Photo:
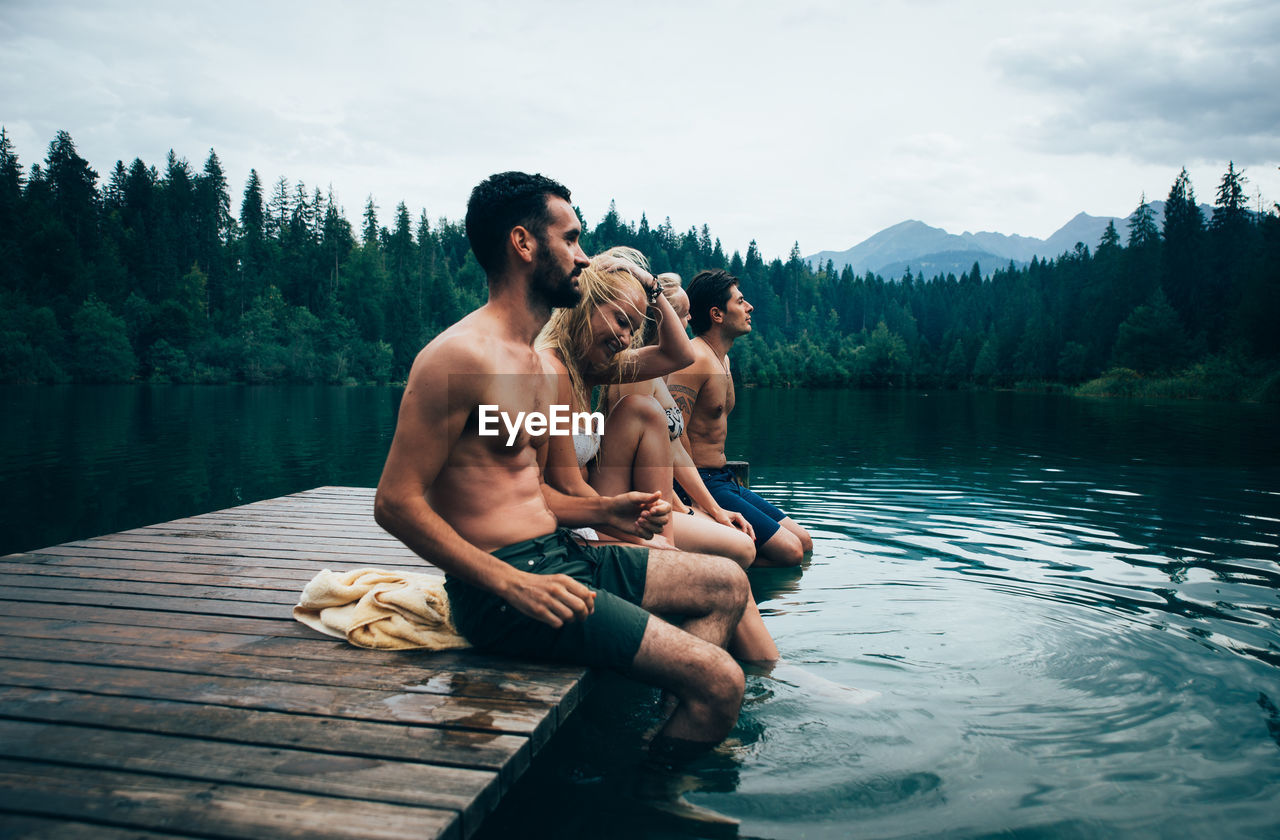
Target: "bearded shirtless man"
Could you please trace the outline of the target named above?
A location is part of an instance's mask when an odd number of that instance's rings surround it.
[[[735,405],[735,396],[728,354],[735,340],[751,331],[751,307],[741,292],[738,278],[724,270],[702,271],[689,283],[690,325],[694,333],[695,363],[669,376],[669,389],[686,420],[686,437],[691,455],[707,488],[721,508],[741,513],[752,525],[757,551],[756,565],[797,566],[813,546],[811,537],[804,528],[780,510],[739,483],[728,468],[725,450],[729,416]]]
[[[508,445],[508,434],[481,434],[480,406],[516,419],[519,412],[549,414],[558,385],[532,344],[554,307],[573,306],[580,298],[576,277],[589,262],[579,243],[581,225],[564,186],[539,175],[510,172],[491,176],[475,188],[468,204],[466,227],[472,250],[488,278],[489,301],[432,340],[413,363],[374,506],[378,524],[444,572],[454,620],[460,632],[480,650],[614,668],[667,690],[677,701],[651,750],[677,752],[720,742],[735,723],[745,687],[742,670],[723,648],[742,614],[749,589],[742,570],[728,559],[632,546],[583,547],[564,527],[604,524],[647,538],[662,528],[671,512],[658,493],[586,498],[560,495],[541,481],[537,456],[549,438],[526,424]],[[679,627],[657,616],[679,617]]]

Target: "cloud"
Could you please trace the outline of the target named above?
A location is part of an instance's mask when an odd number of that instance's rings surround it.
[[[1094,153],[1125,156],[1134,161],[1174,166],[1193,161],[1274,161],[1280,136],[1280,52],[1280,6],[1269,0],[1231,2],[1171,4],[1128,13],[1123,21],[1073,11],[1073,17],[1054,16],[1044,22],[1048,34],[999,45],[991,54],[994,65],[1006,79],[1039,97],[1041,110],[1023,123],[1025,134],[1038,148],[1058,154]]]
[[[227,0],[217,5],[145,0],[0,0],[0,120],[26,165],[38,161],[57,129],[69,130],[83,155],[105,176],[118,157],[162,166],[169,148],[198,168],[215,147],[237,204],[251,166],[268,186],[280,177],[333,191],[354,218],[371,194],[385,222],[402,199],[412,211],[458,219],[472,185],[493,171],[516,168],[545,172],[567,183],[587,218],[598,221],[613,198],[626,219],[669,217],[679,231],[707,223],[730,251],[756,239],[765,255],[784,255],[797,238],[805,249],[845,246],[907,217],[949,227],[1047,234],[1080,210],[1119,214],[1142,193],[1161,194],[1184,163],[1198,176],[1209,163],[1215,178],[1231,157],[1268,196],[1280,192],[1275,160],[1280,98],[1274,97],[1280,17],[1274,0],[1152,3],[1147,0],[1077,0],[1065,9],[1013,0],[873,2],[869,0],[747,0],[511,3],[500,0],[389,1],[366,7],[334,0]]]

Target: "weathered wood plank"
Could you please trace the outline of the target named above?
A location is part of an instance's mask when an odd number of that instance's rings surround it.
[[[0,809],[32,814],[64,817],[160,831],[197,829],[201,834],[237,838],[295,838],[313,840],[354,838],[396,840],[427,837],[456,838],[461,836],[458,816],[450,811],[215,783],[5,759],[0,759]]]
[[[100,581],[119,581],[123,578],[130,582],[151,583],[170,583],[186,585],[223,586],[245,589],[270,589],[298,593],[311,576],[301,571],[287,577],[229,573],[222,571],[206,573],[194,573],[174,565],[162,570],[130,570],[126,576],[122,571],[99,566],[80,567],[67,564],[46,564],[23,562],[24,555],[10,560],[5,568],[9,574],[34,576],[40,578],[69,578]]]
[[[153,670],[125,667],[0,658],[0,685],[74,691],[89,688],[99,694],[162,699],[387,722],[443,726],[519,734],[531,737],[535,749],[540,748],[557,723],[551,705],[487,700],[410,691],[394,691]]]
[[[246,784],[271,789],[354,798],[362,801],[426,807],[461,813],[464,825],[478,826],[483,814],[496,807],[499,796],[498,774],[481,770],[439,766],[417,762],[339,755],[327,752],[249,745],[171,735],[109,729],[80,725],[61,725],[0,719],[0,739],[8,759],[57,762],[73,755],[77,766],[172,776],[189,780]]]
[[[297,602],[297,592],[278,588],[245,588],[233,585],[196,585],[153,583],[128,580],[87,580],[38,574],[34,575],[12,574],[5,577],[6,588],[12,591],[25,588],[79,590],[107,593],[127,593],[152,596],[154,608],[163,609],[168,599],[208,599],[226,601],[243,601],[292,607]]]
[[[261,514],[253,517],[229,519],[212,516],[204,516],[197,519],[179,520],[117,532],[123,535],[153,535],[160,533],[188,532],[196,534],[209,532],[228,535],[265,536],[297,535],[348,541],[370,542],[400,544],[397,540],[377,526],[368,517],[353,517],[342,522],[320,521],[304,518],[288,519],[278,515]]]
[[[463,666],[455,656],[442,665],[438,653],[421,651],[381,652],[357,650],[337,640],[321,639],[318,644],[265,637],[245,643],[250,637],[152,627],[141,634],[128,628],[0,619],[0,633],[8,636],[0,650],[7,657],[46,661],[110,664],[166,670],[302,682],[313,684],[363,687],[509,700],[519,702],[576,705],[578,681],[573,673],[536,672],[513,662],[509,667]]]
[[[116,539],[162,538],[168,541],[183,540],[188,533],[191,539],[240,540],[272,545],[296,541],[310,545],[319,545],[339,543],[347,547],[357,547],[370,550],[392,550],[398,553],[404,550],[404,545],[384,533],[354,527],[342,528],[311,527],[305,528],[286,528],[277,523],[272,527],[228,524],[211,522],[194,523],[174,523],[137,529],[112,535]]]
[[[123,547],[151,545],[165,547],[180,543],[187,551],[198,547],[215,548],[251,548],[258,549],[278,547],[294,551],[319,550],[333,550],[338,545],[344,552],[366,554],[370,556],[403,556],[409,552],[402,544],[386,541],[362,541],[337,538],[280,535],[274,538],[241,536],[212,529],[190,532],[159,529],[145,534],[123,533],[81,541],[90,545],[117,545]]]
[[[492,771],[501,775],[505,790],[528,765],[531,752],[528,738],[509,734],[386,723],[156,699],[101,695],[83,692],[0,686],[0,717],[21,720],[89,725],[219,740],[263,746],[322,750],[344,755],[405,760]]]
[[[248,601],[224,600],[208,598],[174,598],[160,599],[148,594],[106,592],[82,589],[64,589],[49,587],[13,587],[0,591],[0,598],[53,605],[88,605],[153,610],[158,614],[171,613],[193,613],[261,618],[275,618],[282,622],[294,623],[290,611],[282,606],[271,610],[265,610],[262,604]]]
[[[4,640],[2,651],[5,658],[49,662],[104,664],[198,675],[202,674],[333,687],[345,687],[485,699],[515,709],[523,705],[547,707],[561,703],[577,704],[576,679],[538,679],[514,669],[509,680],[504,672],[479,668],[462,673],[431,667],[428,656],[416,656],[419,664],[375,663],[352,658],[316,659],[248,655],[189,647],[181,649],[101,642],[90,642],[10,637]],[[398,663],[409,662],[410,651]]]
[[[156,617],[154,625],[140,633],[135,620],[121,622],[100,620],[92,616],[114,611],[77,608],[48,619],[36,606],[20,602],[0,601],[0,635],[31,638],[118,642],[161,647],[206,649],[254,655],[338,661],[375,667],[408,665],[439,670],[477,672],[494,671],[524,679],[548,679],[566,684],[587,678],[591,672],[584,668],[534,660],[513,660],[468,649],[444,651],[391,651],[362,649],[297,624],[298,635],[286,636],[275,622],[234,619],[246,623],[244,628],[233,632],[228,629],[228,620],[216,617],[130,613]],[[87,610],[80,616],[74,610]]]
[[[250,617],[221,614],[183,613],[109,606],[101,603],[79,604],[58,604],[55,612],[50,605],[41,601],[5,599],[0,591],[0,615],[43,619],[55,615],[61,620],[123,625],[133,627],[169,627],[216,631],[226,633],[260,636],[267,635],[300,639],[322,639],[321,635],[285,616],[264,617],[260,615]]]
[[[289,620],[133,610],[89,605],[63,605],[56,619],[48,619],[48,608],[44,604],[0,599],[0,616],[35,619],[39,622],[49,621],[52,627],[86,625],[122,625],[129,628],[149,627],[166,629],[208,631],[224,636],[255,636],[246,652],[314,658],[328,658],[336,656],[369,663],[416,661],[421,656],[433,667],[457,670],[480,668],[527,672],[540,678],[547,674],[588,683],[593,673],[584,667],[529,660],[516,660],[469,650],[432,652],[420,651],[379,651],[356,648]],[[168,644],[163,637],[145,633],[138,635],[138,643]],[[12,635],[20,636],[32,634],[15,630]]]
[[[378,528],[373,517],[373,506],[370,502],[367,506],[353,507],[324,512],[318,516],[316,512],[287,507],[272,509],[255,507],[245,508],[239,511],[229,511],[223,510],[172,520],[174,522],[257,522],[276,521],[301,525],[314,524],[348,524]]]
[[[7,557],[0,601],[0,834],[7,836],[143,838],[189,834],[204,837],[467,837],[577,703],[591,680],[588,670],[511,660],[469,652],[365,652],[293,622],[290,611],[304,585],[320,570],[372,567],[431,572],[433,568],[379,528],[372,518],[374,489],[326,487]]]
[[[363,513],[372,518],[374,502],[371,496],[367,502],[343,499],[313,499],[290,497],[275,498],[227,509],[222,512],[240,513],[282,512],[310,512],[319,518],[327,515],[351,515]]]
[[[38,838],[42,840],[159,840],[163,838],[188,838],[196,835],[180,833],[173,829],[167,829],[162,833],[135,828],[128,828],[60,819],[13,814],[0,814],[0,835],[8,840],[18,840],[22,838]]]
[[[229,549],[221,551],[207,547],[196,550],[183,544],[159,545],[133,545],[129,547],[105,544],[68,543],[64,545],[45,548],[28,554],[74,557],[128,558],[146,560],[177,560],[200,563],[257,563],[268,567],[277,565],[281,568],[295,568],[308,567],[318,570],[330,564],[346,564],[352,567],[382,565],[394,566],[427,567],[426,561],[406,549],[402,555],[388,555],[376,558],[376,562],[364,562],[365,555],[359,552],[331,551],[291,551],[277,547],[253,549]],[[2,559],[7,560],[17,555],[11,555]]]
[[[66,554],[42,553],[26,553],[7,556],[5,561],[38,567],[39,573],[63,568],[81,571],[96,570],[100,573],[113,574],[117,578],[134,579],[134,572],[166,572],[179,571],[194,575],[230,575],[246,574],[289,581],[291,585],[308,580],[317,570],[316,563],[307,561],[279,562],[269,565],[260,562],[237,560],[226,562],[226,558],[219,558],[214,562],[207,562],[207,558],[193,557],[176,554],[147,553],[140,559],[123,558],[116,554],[82,552]]]

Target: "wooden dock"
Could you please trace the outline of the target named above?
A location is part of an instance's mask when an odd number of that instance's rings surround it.
[[[5,579],[0,591],[0,836],[104,838],[177,836],[267,838],[464,838],[470,836],[581,698],[591,675],[583,669],[518,662],[466,652],[376,652],[355,648],[295,623],[290,613],[304,584],[320,570],[369,566],[423,570],[425,564],[373,522],[371,489],[328,487],[217,512],[2,558]]]

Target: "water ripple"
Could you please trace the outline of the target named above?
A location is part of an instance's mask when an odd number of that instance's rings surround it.
[[[846,483],[809,486],[803,494],[794,491],[798,483],[757,485],[766,496],[783,496],[794,518],[819,526],[814,566],[824,562],[847,564],[851,558],[916,565],[916,575],[927,580],[940,575],[977,582],[987,593],[1005,599],[1002,608],[1026,612],[1035,605],[1070,605],[1072,623],[1118,628],[1128,625],[1168,628],[1225,652],[1273,663],[1280,567],[1270,551],[1275,544],[1259,537],[1274,517],[1236,512],[1234,518],[1245,531],[1222,537],[1197,536],[1193,545],[1161,545],[1167,523],[1139,491],[1093,486],[1086,480],[1055,466],[1051,477],[1014,494],[974,483],[939,486],[937,474],[928,478],[929,487],[918,486],[922,476],[910,469],[881,470],[863,477],[854,490]],[[1048,486],[1080,498],[1115,499],[1102,507],[1067,506],[1046,497]],[[904,586],[903,574],[891,579],[861,583],[883,589]],[[928,497],[925,509],[907,502]]]

